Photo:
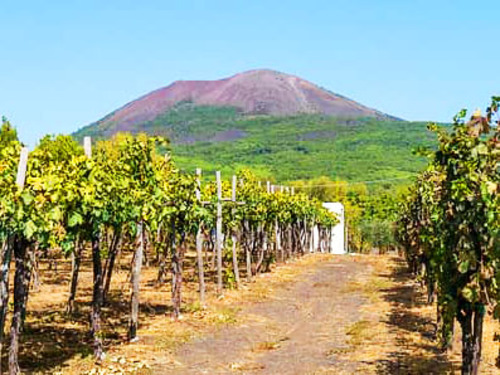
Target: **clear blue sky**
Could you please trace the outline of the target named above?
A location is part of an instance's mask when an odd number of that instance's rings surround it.
[[[23,1],[0,0],[0,115],[6,115],[18,129],[23,140],[33,147],[38,138],[47,133],[70,133],[145,93],[180,79],[216,79],[254,68],[270,68],[297,75],[372,107],[409,120],[448,121],[462,107],[485,107],[491,95],[500,94],[500,52],[498,37],[500,30],[500,1],[436,0],[432,1],[406,0],[286,1],[262,0],[192,1],[188,0],[136,1],[57,0]]]

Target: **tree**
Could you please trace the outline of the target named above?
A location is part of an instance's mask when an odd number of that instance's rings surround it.
[[[15,129],[5,117],[2,117],[2,125],[0,129],[0,147],[4,147],[8,146],[8,145],[18,141],[17,131]]]

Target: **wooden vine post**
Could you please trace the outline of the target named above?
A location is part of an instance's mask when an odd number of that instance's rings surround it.
[[[281,262],[285,262],[284,253],[282,250],[281,243],[281,232],[279,222],[277,216],[274,223],[275,237],[275,242],[276,260],[277,258],[277,261],[279,256]],[[268,185],[267,189],[268,193],[271,193],[271,189],[269,181],[268,181],[267,185]]]
[[[140,279],[145,243],[145,231],[144,224],[141,220],[137,227],[137,249],[135,253],[133,264],[131,282],[132,286],[131,295],[131,312],[129,326],[129,339],[132,343],[138,340],[137,334],[139,309],[139,293]]]
[[[29,152],[27,147],[23,147],[21,150],[16,181],[16,185],[18,186],[19,190],[23,190],[24,188],[26,176],[27,168],[28,154]]]
[[[232,234],[232,250],[233,266],[233,270],[237,289],[238,288],[240,287],[240,280],[238,262],[237,252],[236,245],[237,240],[236,229],[233,229]],[[237,177],[233,174],[232,181],[232,195],[231,199],[234,205],[235,203],[236,205],[236,197],[237,181]],[[234,208],[233,210],[233,216],[234,214]]]
[[[175,217],[171,221],[171,230],[170,234],[171,238],[171,252],[172,256],[171,260],[172,274],[172,304],[173,306],[172,317],[175,321],[181,317],[180,306],[181,308],[181,292],[180,288],[182,280],[181,270],[182,270],[179,248],[182,244],[177,243],[177,237],[176,233],[177,229]]]
[[[223,245],[222,220],[222,206],[224,201],[231,201],[235,204],[241,205],[246,203],[244,202],[236,202],[236,187],[237,183],[236,176],[233,176],[232,185],[233,189],[231,198],[222,198],[222,183],[221,178],[220,171],[216,171],[217,200],[216,231],[216,246],[217,268],[217,291],[220,296],[223,290],[222,269],[222,251]],[[236,251],[234,247],[233,258],[234,263],[234,255]],[[235,278],[237,272],[235,270]],[[239,279],[239,273],[238,274],[238,281]],[[239,284],[239,281],[236,282]],[[248,254],[247,257],[248,260]]]
[[[90,159],[92,158],[92,150],[91,137],[87,136],[85,138],[84,136],[83,144],[85,156]]]
[[[221,296],[223,288],[222,267],[222,250],[223,244],[222,221],[222,190],[221,175],[220,171],[216,171],[216,183],[217,193],[216,216],[216,248],[217,270],[217,293]]]
[[[204,306],[205,304],[205,285],[204,274],[203,249],[203,222],[200,222],[198,228],[196,236],[196,242],[197,262],[198,268],[199,290],[199,296],[201,305]],[[196,172],[196,199],[199,204],[201,204],[201,169],[197,167]]]

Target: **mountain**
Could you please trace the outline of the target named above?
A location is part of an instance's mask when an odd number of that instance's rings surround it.
[[[285,116],[301,114],[320,114],[338,117],[362,117],[389,118],[392,117],[342,96],[326,90],[310,82],[295,76],[271,70],[252,70],[235,75],[231,77],[212,81],[177,81],[166,87],[158,89],[131,102],[110,114],[91,126],[98,127],[106,137],[118,131],[136,131],[138,127],[154,120],[180,103],[188,102],[196,105],[222,107],[233,107],[243,114],[248,115],[262,115]]]
[[[140,132],[168,137],[171,141],[172,154],[179,167],[191,171],[200,166],[206,175],[212,175],[213,170],[220,170],[226,176],[244,167],[249,167],[262,177],[272,177],[279,181],[307,179],[323,176],[352,182],[382,180],[404,183],[425,165],[426,160],[411,153],[418,146],[432,147],[434,136],[426,130],[426,124],[403,121],[369,108],[336,94],[331,93],[300,78],[268,70],[258,70],[239,74],[219,81],[179,81],[135,100],[95,123],[81,129],[73,135],[78,139],[88,135],[95,139],[106,138],[119,131]]]

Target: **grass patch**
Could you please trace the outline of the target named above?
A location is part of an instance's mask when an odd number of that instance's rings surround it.
[[[275,350],[279,349],[285,341],[289,340],[289,337],[285,336],[286,337],[279,338],[278,340],[270,341],[266,341],[257,343],[252,349],[253,352],[263,352]]]
[[[366,320],[365,320],[361,320],[348,327],[346,333],[349,337],[349,344],[354,346],[358,346],[363,344],[374,339],[373,332],[378,323]]]
[[[256,344],[252,349],[253,352],[262,352],[275,350],[280,348],[281,346],[281,342],[277,341],[264,341],[266,342],[261,342]]]
[[[234,324],[238,322],[237,315],[240,310],[240,308],[228,306],[223,306],[218,308],[215,312],[210,318],[209,322],[217,326],[230,324]]]
[[[233,363],[229,365],[229,369],[232,371],[239,372],[243,372],[245,373],[255,371],[262,370],[266,367],[264,365],[252,362],[239,362],[237,363]]]

